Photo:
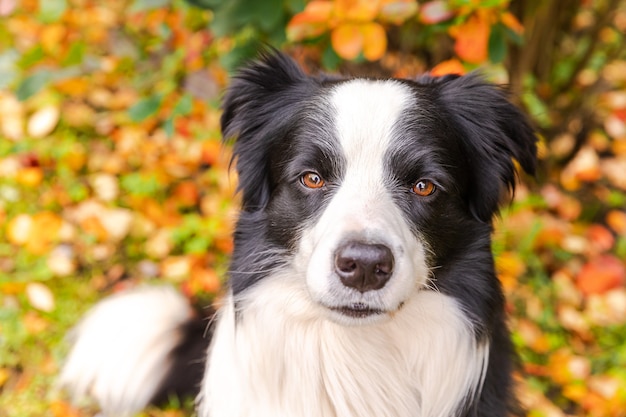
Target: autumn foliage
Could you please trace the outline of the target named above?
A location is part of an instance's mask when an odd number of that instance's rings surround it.
[[[491,80],[510,84],[514,96],[532,117],[540,139],[541,169],[537,179],[522,178],[515,201],[496,222],[493,248],[498,274],[507,295],[515,343],[523,362],[519,376],[520,399],[533,416],[626,416],[626,51],[626,5],[614,0],[597,2],[474,0],[428,1],[402,0],[231,0],[110,0],[0,0],[0,416],[86,416],[90,407],[75,408],[51,388],[63,350],[62,336],[93,301],[107,294],[151,280],[178,286],[199,305],[219,299],[232,243],[230,235],[236,215],[235,174],[229,171],[229,148],[222,146],[218,123],[220,93],[228,82],[228,72],[241,60],[256,53],[258,40],[289,50],[305,67],[388,76],[409,76],[428,71],[435,75],[481,70]],[[186,411],[151,411],[150,415],[185,415]]]

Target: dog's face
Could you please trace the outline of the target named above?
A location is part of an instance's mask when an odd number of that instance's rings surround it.
[[[535,138],[522,115],[505,98],[501,91],[474,77],[414,80],[315,79],[305,76],[292,61],[281,55],[272,55],[244,70],[234,81],[225,99],[222,126],[225,138],[237,137],[234,150],[243,198],[243,209],[236,233],[231,287],[235,293],[244,291],[278,269],[288,267],[305,285],[311,301],[322,307],[333,320],[346,324],[368,323],[393,316],[417,290],[442,290],[461,299],[467,285],[457,270],[479,256],[490,260],[489,239],[492,218],[504,191],[514,186],[515,173],[512,158],[516,158],[526,171],[534,172]]]

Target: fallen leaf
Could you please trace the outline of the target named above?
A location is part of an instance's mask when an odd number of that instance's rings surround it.
[[[161,264],[161,270],[164,277],[168,279],[178,281],[189,277],[191,270],[191,261],[189,257],[183,256],[172,256],[165,259]]]
[[[605,227],[597,224],[593,224],[588,227],[586,234],[589,242],[592,248],[596,252],[605,252],[611,249],[615,243],[615,239],[612,233]]]
[[[22,139],[24,132],[24,111],[23,104],[12,94],[8,94],[4,92],[0,91],[0,130],[5,137],[14,140],[18,140]]]
[[[581,269],[576,279],[576,284],[581,291],[586,295],[604,293],[610,290],[624,285],[626,281],[626,267],[623,261],[618,259],[612,255],[605,254],[597,257],[586,263]]]
[[[51,272],[57,276],[61,276],[62,277],[71,275],[76,271],[77,265],[73,249],[69,245],[64,245],[56,248],[51,251],[47,258],[46,263]]]
[[[44,284],[37,282],[27,284],[26,289],[26,294],[28,299],[31,306],[41,311],[50,312],[54,310],[55,306],[54,296],[51,290]]]
[[[28,240],[32,229],[33,223],[32,216],[25,214],[20,214],[10,220],[7,226],[7,237],[9,241],[13,244],[17,245],[21,245],[25,244]]]
[[[58,106],[51,105],[44,107],[33,114],[29,119],[27,126],[27,133],[34,138],[41,138],[50,134],[55,128],[59,120],[60,114],[60,110]]]
[[[618,234],[626,236],[626,212],[619,210],[612,210],[607,213],[606,218],[607,225]]]

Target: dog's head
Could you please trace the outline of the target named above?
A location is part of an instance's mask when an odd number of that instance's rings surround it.
[[[311,301],[327,310],[331,317],[342,322],[366,322],[394,314],[415,291],[436,287],[440,290],[454,287],[446,284],[444,274],[453,275],[451,265],[470,265],[479,255],[490,260],[489,237],[493,217],[504,194],[515,187],[514,158],[527,173],[535,173],[536,139],[524,116],[507,99],[502,90],[483,81],[477,76],[426,78],[417,81],[317,78],[306,76],[290,58],[276,53],[268,54],[236,75],[224,99],[222,128],[225,139],[235,138],[234,150],[243,206],[236,234],[231,287],[238,294],[279,268],[289,267],[306,285]]]

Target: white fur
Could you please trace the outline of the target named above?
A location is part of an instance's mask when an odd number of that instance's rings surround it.
[[[60,374],[58,385],[70,392],[75,401],[88,396],[97,401],[106,416],[132,415],[145,407],[154,395],[171,366],[168,354],[180,342],[179,326],[189,319],[192,313],[186,299],[170,287],[159,286],[155,287],[144,287],[107,298],[96,305],[72,332],[73,345]]]
[[[200,417],[289,417],[293,416],[304,417],[448,417],[454,415],[458,406],[469,393],[476,393],[480,388],[488,359],[488,345],[477,343],[470,324],[454,299],[433,291],[419,291],[392,317],[385,321],[369,325],[345,326],[326,319],[320,306],[312,303],[302,282],[292,271],[285,271],[261,282],[235,302],[243,307],[236,320],[233,299],[229,298],[221,312],[209,358],[198,411]]]

